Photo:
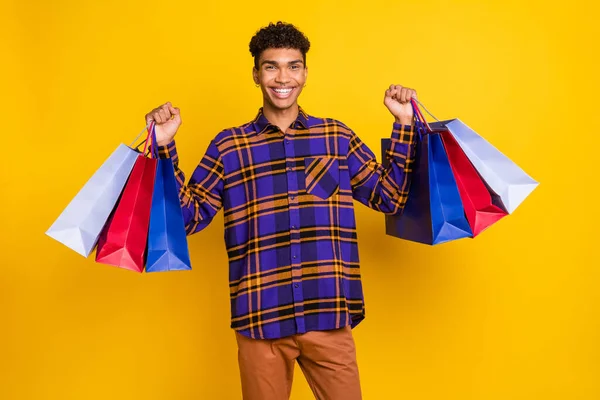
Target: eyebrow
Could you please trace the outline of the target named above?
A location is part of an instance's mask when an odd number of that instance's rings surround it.
[[[276,61],[272,60],[263,60],[261,64],[261,66],[265,64],[269,64],[277,66],[280,64]],[[294,60],[287,63],[288,65],[299,64],[303,64],[303,60],[301,59],[296,59],[298,60]]]

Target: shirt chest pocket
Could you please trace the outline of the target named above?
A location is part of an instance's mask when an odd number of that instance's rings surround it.
[[[306,192],[326,200],[328,198],[338,191],[339,185],[339,164],[337,158],[327,157],[317,157],[313,158],[305,158],[304,163],[305,168],[304,173]]]

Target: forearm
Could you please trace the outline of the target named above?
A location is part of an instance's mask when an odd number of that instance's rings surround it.
[[[185,174],[179,167],[179,159],[174,141],[167,145],[159,147],[159,158],[170,158],[173,163],[175,178],[183,215],[184,221],[188,234],[192,234],[205,228],[211,221],[222,205],[222,167],[217,159],[213,158],[210,153],[213,148],[209,147],[207,153],[203,158],[194,172],[188,184],[185,184]]]
[[[352,177],[353,194],[355,199],[374,209],[387,214],[397,214],[401,212],[407,200],[415,149],[413,125],[402,125],[394,123],[389,146],[385,152],[385,165],[378,163],[375,157],[365,144],[357,137],[351,143],[351,148],[349,160],[357,171]]]

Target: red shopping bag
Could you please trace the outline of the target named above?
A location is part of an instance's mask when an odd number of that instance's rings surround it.
[[[143,153],[138,156],[120,199],[111,217],[105,226],[99,238],[96,258],[97,262],[131,270],[143,273],[149,225],[153,191],[157,165],[157,160],[153,158],[148,158],[143,154],[147,153],[145,148]],[[149,137],[146,138],[146,148],[148,145]]]
[[[488,188],[450,131],[445,131],[441,133],[442,140],[457,184],[467,219],[471,228],[474,237],[503,217],[507,215],[507,212],[496,205]]]

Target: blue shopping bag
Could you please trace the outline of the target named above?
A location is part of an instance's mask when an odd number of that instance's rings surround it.
[[[472,232],[467,220],[460,195],[440,134],[436,132],[427,132],[415,109],[417,132],[417,146],[408,199],[403,212],[396,216],[386,215],[386,234],[411,241],[434,245],[472,236]],[[382,150],[384,165],[386,164],[385,151],[389,146],[390,139],[382,139]]]
[[[171,159],[158,159],[158,167],[156,173],[150,217],[146,266],[146,272],[157,272],[179,270],[191,270],[191,264],[184,221],[176,182],[173,163]],[[151,148],[157,159],[159,154],[156,144],[155,126],[152,122],[152,144]]]

